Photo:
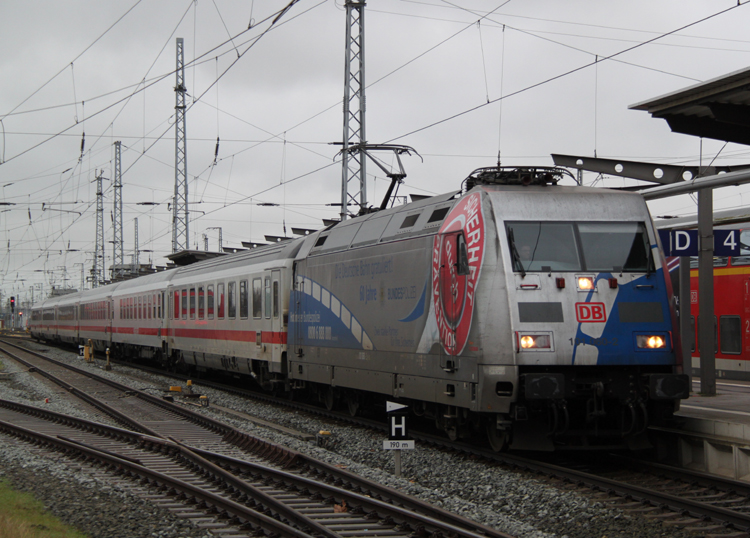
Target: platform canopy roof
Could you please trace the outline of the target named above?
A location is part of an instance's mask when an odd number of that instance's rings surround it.
[[[750,145],[750,67],[659,97],[629,106],[629,109],[647,111],[655,118],[665,118],[673,132],[748,145]]]

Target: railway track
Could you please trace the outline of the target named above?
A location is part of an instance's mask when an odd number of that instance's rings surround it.
[[[173,506],[174,498],[200,509],[194,517],[215,516],[215,525],[230,526],[234,533],[248,532],[285,536],[321,536],[330,538],[356,536],[430,537],[451,536],[470,538],[505,538],[509,536],[324,463],[290,450],[253,437],[223,424],[145,393],[23,349],[10,352],[5,341],[0,349],[122,423],[129,429],[116,428],[0,400],[0,428],[4,432],[96,463],[109,471],[158,489],[172,510],[191,510]]]
[[[738,537],[750,537],[750,485],[683,470],[636,461],[616,460],[622,464],[613,470],[611,465],[604,467],[577,462],[557,465],[538,459],[523,457],[512,454],[499,454],[474,444],[451,441],[445,437],[413,430],[409,433],[419,442],[444,449],[461,451],[488,461],[544,477],[567,489],[574,488],[618,508],[672,525],[687,528],[707,536]],[[294,402],[202,380],[197,383],[222,390],[226,388],[234,393],[334,419],[381,430],[385,428],[383,423],[310,405],[303,402]],[[150,369],[156,373],[165,373]]]
[[[443,436],[417,431],[412,428],[409,434],[419,442],[448,450],[458,450],[500,464],[548,478],[565,488],[575,488],[622,510],[710,536],[750,538],[750,484],[636,460],[628,462],[620,457],[615,460],[628,468],[627,472],[620,468],[612,469],[612,458],[607,467],[584,465],[578,462],[555,465],[545,461],[545,455],[538,459],[509,454],[498,454],[480,446],[463,442],[453,442]],[[387,427],[382,423],[335,410],[328,410],[302,402],[292,402],[271,396],[200,379],[199,384],[279,405],[286,405],[295,409],[362,426],[382,430]],[[164,373],[149,368],[154,373]]]

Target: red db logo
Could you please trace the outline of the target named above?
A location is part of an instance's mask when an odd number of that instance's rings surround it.
[[[589,323],[606,322],[606,312],[604,303],[575,303],[576,314],[577,322],[585,322]]]

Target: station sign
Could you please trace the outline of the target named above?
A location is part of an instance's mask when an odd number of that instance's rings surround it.
[[[388,401],[386,410],[388,415],[389,423],[389,441],[404,441],[409,440],[407,425],[407,418],[408,406]]]
[[[714,254],[717,256],[739,256],[741,253],[740,230],[736,230],[714,230]]]
[[[698,256],[699,252],[698,235],[698,230],[658,230],[665,256]]]
[[[697,230],[659,230],[660,239],[666,256],[680,257],[683,256],[698,256],[699,252],[699,238]],[[741,252],[740,243],[740,230],[736,229],[728,230],[713,230],[714,242],[713,254],[716,256],[739,256]]]

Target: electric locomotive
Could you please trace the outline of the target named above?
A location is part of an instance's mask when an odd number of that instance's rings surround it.
[[[564,171],[544,168],[488,168],[475,171],[465,180],[465,193],[454,193],[352,219],[306,239],[296,258],[290,307],[288,379],[320,387],[329,406],[340,397],[355,411],[364,395],[375,393],[408,401],[414,413],[430,418],[453,439],[485,429],[493,447],[544,450],[601,445],[638,447],[646,445],[645,430],[651,421],[666,421],[689,392],[688,377],[681,372],[681,353],[670,286],[647,207],[640,195],[609,190],[556,185]]]
[[[329,408],[342,404],[354,415],[363,407],[394,399],[407,404],[413,413],[431,420],[452,439],[486,433],[492,448],[547,450],[601,446],[644,446],[649,423],[668,420],[690,389],[683,373],[670,284],[647,207],[639,194],[559,185],[563,168],[492,168],[473,171],[459,191],[358,216],[295,240],[84,292],[76,300],[84,306],[92,295],[105,321],[95,344],[193,370],[219,370],[253,379],[268,390],[317,398]],[[32,335],[56,340],[60,299],[50,299],[32,312]],[[64,333],[94,326],[81,322],[79,306]]]

